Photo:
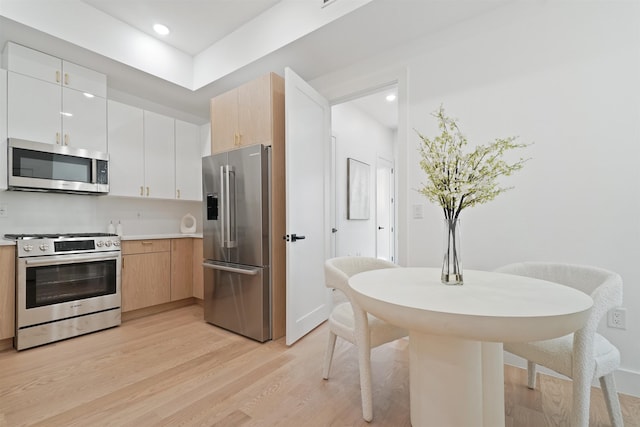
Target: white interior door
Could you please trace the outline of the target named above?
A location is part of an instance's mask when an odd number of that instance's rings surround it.
[[[324,284],[324,263],[329,255],[330,214],[329,210],[331,138],[330,129],[330,104],[308,84],[290,69],[285,68],[286,203],[286,231],[287,235],[286,264],[287,287],[286,296],[286,344],[291,345],[328,318],[330,307],[330,291]]]
[[[376,179],[376,254],[377,258],[394,261],[394,238],[393,201],[394,197],[393,192],[394,187],[392,162],[383,158],[377,158]]]

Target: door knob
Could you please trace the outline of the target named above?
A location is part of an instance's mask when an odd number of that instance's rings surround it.
[[[331,231],[333,233],[335,233],[339,230],[336,228],[332,228]]]
[[[298,240],[303,240],[307,237],[302,235],[290,234],[292,235],[286,235],[282,238],[288,242],[290,242],[288,241],[294,242]]]
[[[378,230],[383,230],[384,228],[385,227],[379,226],[378,225]]]

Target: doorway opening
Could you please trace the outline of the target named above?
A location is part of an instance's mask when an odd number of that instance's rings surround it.
[[[396,195],[395,162],[397,150],[398,110],[398,93],[397,84],[393,83],[364,93],[360,93],[345,101],[332,105],[331,109],[332,133],[332,181],[331,185],[332,239],[331,244],[332,256],[369,256],[396,262]],[[349,160],[358,162],[360,175],[365,169],[368,181],[356,180],[348,167]],[[349,216],[355,202],[362,213],[362,203],[366,203],[365,215]]]

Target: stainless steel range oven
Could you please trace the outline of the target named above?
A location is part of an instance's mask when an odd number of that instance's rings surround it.
[[[121,265],[120,238],[116,235],[100,233],[75,233],[77,234],[33,235],[5,235],[5,239],[16,239],[16,331],[14,341],[15,349],[20,350],[119,325],[121,321]]]

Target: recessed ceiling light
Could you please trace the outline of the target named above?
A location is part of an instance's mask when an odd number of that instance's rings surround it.
[[[390,94],[386,96],[386,100],[390,102],[394,101],[396,99],[396,95],[394,94]]]
[[[162,24],[154,24],[153,27],[154,30],[157,34],[162,35],[166,35],[170,33],[170,31],[168,27]]]

